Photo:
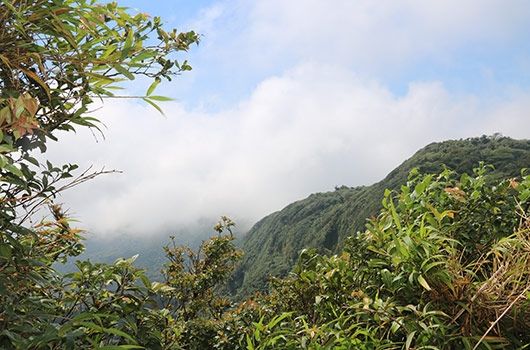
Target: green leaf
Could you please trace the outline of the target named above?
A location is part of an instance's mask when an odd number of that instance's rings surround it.
[[[246,334],[247,350],[254,350],[255,348],[251,339],[249,335],[250,334]]]
[[[15,150],[11,145],[3,144],[1,145],[0,146],[0,153],[9,153],[14,151]]]
[[[25,177],[24,176],[20,169],[11,164],[5,164],[4,168],[9,172],[17,177],[21,178]]]
[[[102,350],[113,350],[140,349],[144,349],[146,348],[138,345],[108,345],[106,346],[98,347],[95,349]]]
[[[397,331],[401,326],[400,322],[396,321],[393,321],[391,326],[390,330],[392,334],[395,334]]]
[[[135,55],[132,59],[132,62],[136,62],[155,57],[157,54],[157,52],[152,50],[145,50],[141,52],[136,56]]]
[[[430,263],[428,263],[424,267],[422,263],[422,269],[424,273],[426,273],[433,268],[437,266],[446,264],[446,261],[435,261]]]
[[[133,45],[133,32],[132,30],[128,30],[127,36],[124,45],[123,49],[125,56]]]
[[[139,275],[140,279],[146,288],[150,288],[152,284],[151,283],[148,278],[144,273],[140,273]]]
[[[175,288],[167,285],[163,283],[157,282],[153,282],[151,285],[151,289],[155,292],[169,292],[175,290]]]
[[[0,243],[0,257],[6,259],[10,259],[12,255],[12,247],[9,245],[5,243]]]
[[[143,100],[152,106],[160,113],[163,115],[165,115],[163,111],[157,104],[150,100],[146,98],[143,98]]]
[[[149,87],[146,94],[147,96],[151,95],[156,88],[159,84],[161,81],[161,79],[157,77],[155,80]]]
[[[163,101],[163,102],[167,101],[171,101],[175,100],[169,97],[163,96],[159,96],[153,95],[155,96],[149,96],[148,98],[155,101]]]
[[[394,203],[391,197],[389,197],[388,205],[391,212],[391,213],[394,223],[399,230],[402,228],[400,219],[395,208]]]
[[[135,78],[134,76],[129,70],[122,66],[118,64],[115,64],[113,67],[116,71],[126,77],[130,80],[134,80]]]
[[[417,279],[421,286],[427,290],[427,291],[431,291],[432,288],[429,285],[422,275],[419,275]]]
[[[40,167],[40,163],[34,158],[28,155],[28,156],[25,157],[26,160],[32,164],[38,167],[39,165]]]
[[[411,345],[416,332],[417,331],[412,331],[412,332],[408,334],[406,339],[405,348],[406,350],[410,349],[410,347]]]
[[[270,322],[269,322],[267,326],[269,329],[273,328],[279,323],[286,318],[291,316],[292,314],[292,312],[287,312],[289,313],[284,313],[281,315],[275,318]]]
[[[92,322],[79,322],[79,325],[86,327],[93,330],[97,332],[102,332],[104,333],[116,335],[124,338],[127,339],[133,343],[137,343],[134,338],[130,335],[118,329],[114,328],[108,328],[102,327]]]

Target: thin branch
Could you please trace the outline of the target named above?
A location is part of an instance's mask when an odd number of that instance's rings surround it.
[[[486,337],[489,333],[495,326],[505,315],[521,297],[530,289],[530,285],[529,285],[517,296],[503,312],[491,325],[488,329],[483,335],[473,348],[473,350],[476,350],[480,344]]]
[[[110,170],[106,171],[102,169],[89,174],[88,172],[93,168],[91,166],[78,176],[72,180],[68,183],[49,194],[44,195],[40,200],[35,203],[26,211],[26,215],[18,222],[18,225],[22,225],[28,218],[34,214],[37,209],[46,201],[53,197],[57,194],[101,175],[107,174],[118,173],[122,173],[121,171],[115,170]],[[45,193],[41,191],[30,198],[24,201],[24,203],[32,199],[34,199]],[[58,182],[61,179],[57,179]]]

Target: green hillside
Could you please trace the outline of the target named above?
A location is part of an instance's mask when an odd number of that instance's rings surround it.
[[[264,218],[254,225],[240,243],[245,255],[229,286],[230,291],[240,297],[247,295],[256,290],[265,290],[269,275],[282,276],[292,269],[301,249],[312,247],[323,253],[336,252],[341,248],[346,237],[363,229],[367,218],[376,215],[381,208],[381,199],[386,188],[396,189],[405,183],[409,172],[416,167],[422,172],[438,172],[444,165],[460,173],[470,173],[481,161],[494,165],[496,175],[500,178],[518,176],[521,168],[530,167],[530,140],[517,140],[497,135],[461,140],[456,140],[430,144],[419,151],[394,170],[383,180],[370,186],[350,187],[343,186],[332,192],[312,194],[307,198],[291,204],[283,209]]]

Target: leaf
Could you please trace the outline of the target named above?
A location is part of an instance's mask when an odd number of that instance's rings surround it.
[[[10,62],[7,57],[1,54],[0,55],[0,60],[9,68],[11,68],[11,66]]]
[[[24,176],[20,169],[11,164],[5,164],[4,168],[9,172],[17,177],[21,178],[25,177]]]
[[[427,290],[427,291],[431,291],[432,289],[422,275],[419,275],[417,279],[421,286]]]
[[[115,52],[116,48],[116,46],[112,45],[110,46],[108,46],[104,53],[99,57],[102,61],[103,60],[107,58],[113,53]]]
[[[35,116],[38,110],[38,106],[39,106],[38,100],[32,97],[28,94],[25,94],[23,100],[25,108],[29,113],[31,117]]]
[[[391,326],[390,331],[393,333],[391,334],[395,334],[397,331],[401,326],[400,321],[399,323],[396,319],[396,321],[393,321]]]
[[[128,30],[126,39],[124,45],[123,50],[125,55],[127,55],[128,51],[129,51],[133,44],[133,32],[132,30]]]
[[[27,69],[20,68],[23,73],[33,80],[43,88],[47,95],[49,99],[51,99],[50,90],[48,86],[37,74],[30,70],[25,70]]]
[[[134,62],[142,61],[143,60],[152,58],[156,56],[157,54],[157,52],[152,50],[145,50],[141,52],[138,55],[133,57],[131,61]]]
[[[11,113],[12,115],[11,108],[10,110],[9,106],[3,107],[5,108],[0,109],[0,125],[4,124],[5,123],[10,123],[12,118],[11,117]]]
[[[37,159],[34,158],[28,155],[28,156],[25,157],[26,160],[32,164],[38,167],[39,165],[40,167],[40,164]]]
[[[118,329],[114,328],[105,328],[98,325],[92,322],[79,322],[79,325],[86,327],[97,332],[104,332],[104,333],[116,335],[124,338],[127,339],[133,343],[137,343],[134,338],[130,335]]]
[[[149,96],[149,99],[156,101],[160,101],[164,102],[167,101],[171,101],[175,100],[169,97],[163,96],[158,96],[154,95],[156,96]]]
[[[9,161],[8,158],[3,155],[0,154],[0,169],[5,167],[6,163],[7,165]]]
[[[108,346],[104,346],[95,348],[95,349],[102,350],[115,350],[134,349],[144,349],[146,348],[138,345],[106,345]]]
[[[152,106],[160,113],[163,115],[165,115],[162,109],[155,103],[146,98],[143,98],[143,100]]]
[[[155,292],[170,292],[176,289],[163,283],[157,282],[153,282],[151,285],[151,289]]]
[[[111,84],[115,82],[116,82],[116,80],[110,77],[103,75],[91,72],[87,72],[86,75],[90,77],[90,81],[92,82],[93,81],[96,86],[99,86]]]
[[[402,227],[400,219],[395,208],[394,203],[391,197],[389,197],[389,200],[388,205],[390,209],[393,220],[396,226],[400,231]]]
[[[0,147],[0,153],[9,153],[15,151],[15,149],[10,145],[5,144],[1,144]]]
[[[426,181],[422,181],[415,185],[414,192],[418,195],[419,195],[423,193],[427,185]]]
[[[46,76],[46,70],[42,61],[42,60],[41,56],[37,53],[30,53],[29,56],[33,57],[33,58],[37,63],[37,65],[41,74],[44,76]]]
[[[101,318],[109,317],[110,315],[103,313],[97,313],[87,312],[83,312],[73,317],[72,321],[81,321],[89,319],[94,319],[101,320]]]
[[[146,94],[147,96],[151,95],[156,88],[159,84],[161,81],[161,80],[158,76],[155,80],[149,87]]]
[[[292,314],[292,312],[286,312],[288,313],[283,313],[283,314],[275,318],[270,322],[269,322],[267,326],[269,329],[273,328],[279,323],[286,318],[291,316]]]
[[[146,288],[147,288],[151,287],[151,283],[148,278],[144,273],[140,273],[139,278],[140,276],[140,279]]]
[[[0,258],[9,259],[11,258],[12,254],[12,250],[11,246],[5,243],[0,243]]]
[[[248,333],[246,334],[247,350],[253,350],[255,349],[252,341]]]
[[[408,334],[406,339],[405,348],[406,350],[410,349],[411,344],[413,339],[416,332],[417,331],[412,331],[412,332]]]
[[[446,264],[446,261],[435,261],[424,265],[424,262],[422,265],[422,270],[425,274],[433,268],[437,266]]]
[[[124,67],[118,64],[113,65],[113,67],[116,71],[126,77],[130,80],[134,80],[135,79],[134,75],[130,72]]]

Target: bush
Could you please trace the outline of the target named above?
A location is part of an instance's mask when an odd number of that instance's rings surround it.
[[[387,191],[383,200],[383,209],[378,217],[370,220],[365,231],[350,237],[342,254],[327,257],[310,250],[302,252],[297,265],[289,277],[273,281],[271,294],[261,299],[261,320],[251,325],[246,345],[255,349],[289,348],[322,349],[326,348],[407,349],[427,349],[518,348],[530,343],[529,329],[530,311],[527,300],[530,288],[530,221],[529,210],[530,176],[497,182],[490,177],[488,167],[480,166],[472,176],[466,175],[456,178],[453,172],[446,170],[437,175],[425,175],[412,171],[407,184],[398,192]]]

